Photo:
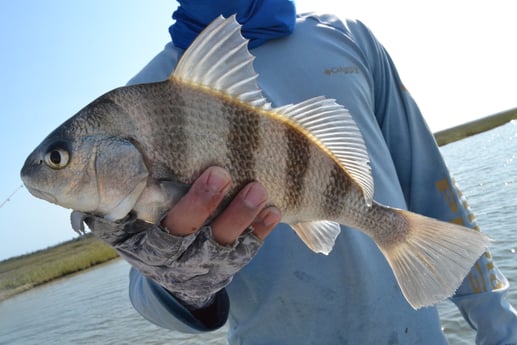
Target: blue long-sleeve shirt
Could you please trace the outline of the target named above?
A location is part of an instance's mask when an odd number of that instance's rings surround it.
[[[216,322],[213,327],[208,327],[180,304],[163,288],[132,269],[130,277],[130,297],[134,306],[144,317],[163,327],[188,332],[208,331],[229,321],[229,344],[446,344],[436,309],[431,307],[414,310],[407,304],[385,259],[371,239],[359,231],[343,227],[332,252],[327,256],[316,254],[306,248],[292,230],[282,223],[268,236],[256,257],[235,276],[231,284],[217,295],[214,310]],[[386,205],[409,210],[439,219],[476,227],[468,208],[455,188],[435,141],[414,101],[403,85],[388,54],[366,26],[357,21],[342,22],[332,16],[305,15],[298,18],[294,32],[288,37],[270,41],[252,50],[264,95],[276,106],[294,103],[320,95],[335,99],[349,109],[364,136],[370,157],[375,184],[375,200]],[[477,330],[477,343],[482,344],[517,344],[517,317],[515,311],[503,298],[509,283],[493,263],[487,252],[478,261],[452,299],[471,326]],[[129,84],[165,80],[184,51],[169,44]]]

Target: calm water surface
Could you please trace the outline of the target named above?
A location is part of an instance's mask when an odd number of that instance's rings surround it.
[[[0,344],[144,344],[209,344],[226,344],[225,329],[212,334],[196,335],[186,335],[161,329],[144,320],[131,306],[127,294],[129,266],[122,259],[110,263],[71,277],[60,280],[32,290],[0,303]],[[499,128],[446,146],[442,150],[450,168],[476,215],[479,225],[490,237],[496,240],[491,250],[497,264],[513,286],[509,295],[513,305],[517,307],[517,273],[516,269],[517,231],[514,224],[517,207],[517,121]],[[474,344],[475,333],[468,326],[452,303],[444,302],[439,306],[443,327],[451,345]]]
[[[194,336],[175,333],[155,326],[144,319],[133,309],[129,301],[127,290],[129,266],[125,261],[118,259],[109,263],[80,274],[51,283],[19,295],[0,303],[0,344],[40,345],[47,344],[148,344],[225,344],[224,334],[216,338],[212,335]]]
[[[506,125],[443,147],[442,152],[452,173],[469,203],[476,216],[477,221],[483,232],[487,233],[495,241],[491,246],[490,250],[496,264],[507,278],[511,286],[508,297],[514,307],[517,307],[517,229],[515,225],[517,210],[517,121],[512,121]],[[457,309],[451,302],[441,303],[439,308],[445,333],[448,337],[450,344],[474,344],[475,333],[466,323]]]

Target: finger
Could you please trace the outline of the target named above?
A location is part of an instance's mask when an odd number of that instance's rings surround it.
[[[265,205],[268,199],[267,191],[259,182],[252,182],[243,188],[236,196],[228,206],[212,223],[212,234],[215,241],[224,245],[232,244],[246,228],[250,226]]]
[[[282,216],[280,210],[275,207],[269,207],[262,210],[258,215],[251,225],[254,229],[253,233],[262,240],[266,238],[269,234],[280,221]]]
[[[208,217],[212,214],[224,197],[231,186],[231,176],[222,168],[213,166],[207,169],[200,176],[193,184],[187,194],[181,198],[179,202],[170,210],[162,222],[163,226],[168,229],[171,234],[179,236],[185,236],[195,232],[202,226]]]

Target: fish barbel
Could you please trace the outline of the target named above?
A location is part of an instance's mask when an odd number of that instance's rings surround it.
[[[311,250],[326,254],[331,251],[342,224],[360,230],[372,238],[385,256],[408,302],[415,308],[433,304],[452,295],[474,263],[487,247],[487,237],[479,232],[405,211],[384,206],[373,200],[374,188],[367,150],[361,133],[349,112],[333,100],[320,97],[274,109],[262,95],[252,63],[253,59],[240,32],[240,26],[233,16],[227,19],[219,17],[205,29],[185,52],[168,80],[118,88],[98,98],[52,132],[27,159],[20,174],[28,190],[35,196],[78,212],[94,214],[112,220],[122,219],[131,211],[143,220],[156,224],[187,190],[200,173],[209,166],[218,165],[228,170],[235,184],[225,202],[247,183],[258,180],[269,191],[270,203],[282,210],[282,221],[289,224]],[[73,228],[81,229],[83,223],[76,220]]]

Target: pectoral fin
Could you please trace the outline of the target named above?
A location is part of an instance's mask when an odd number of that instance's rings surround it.
[[[174,181],[162,180],[153,185],[147,186],[135,205],[134,210],[137,214],[137,218],[154,224],[158,224],[169,210],[184,196],[190,187],[189,185]]]

